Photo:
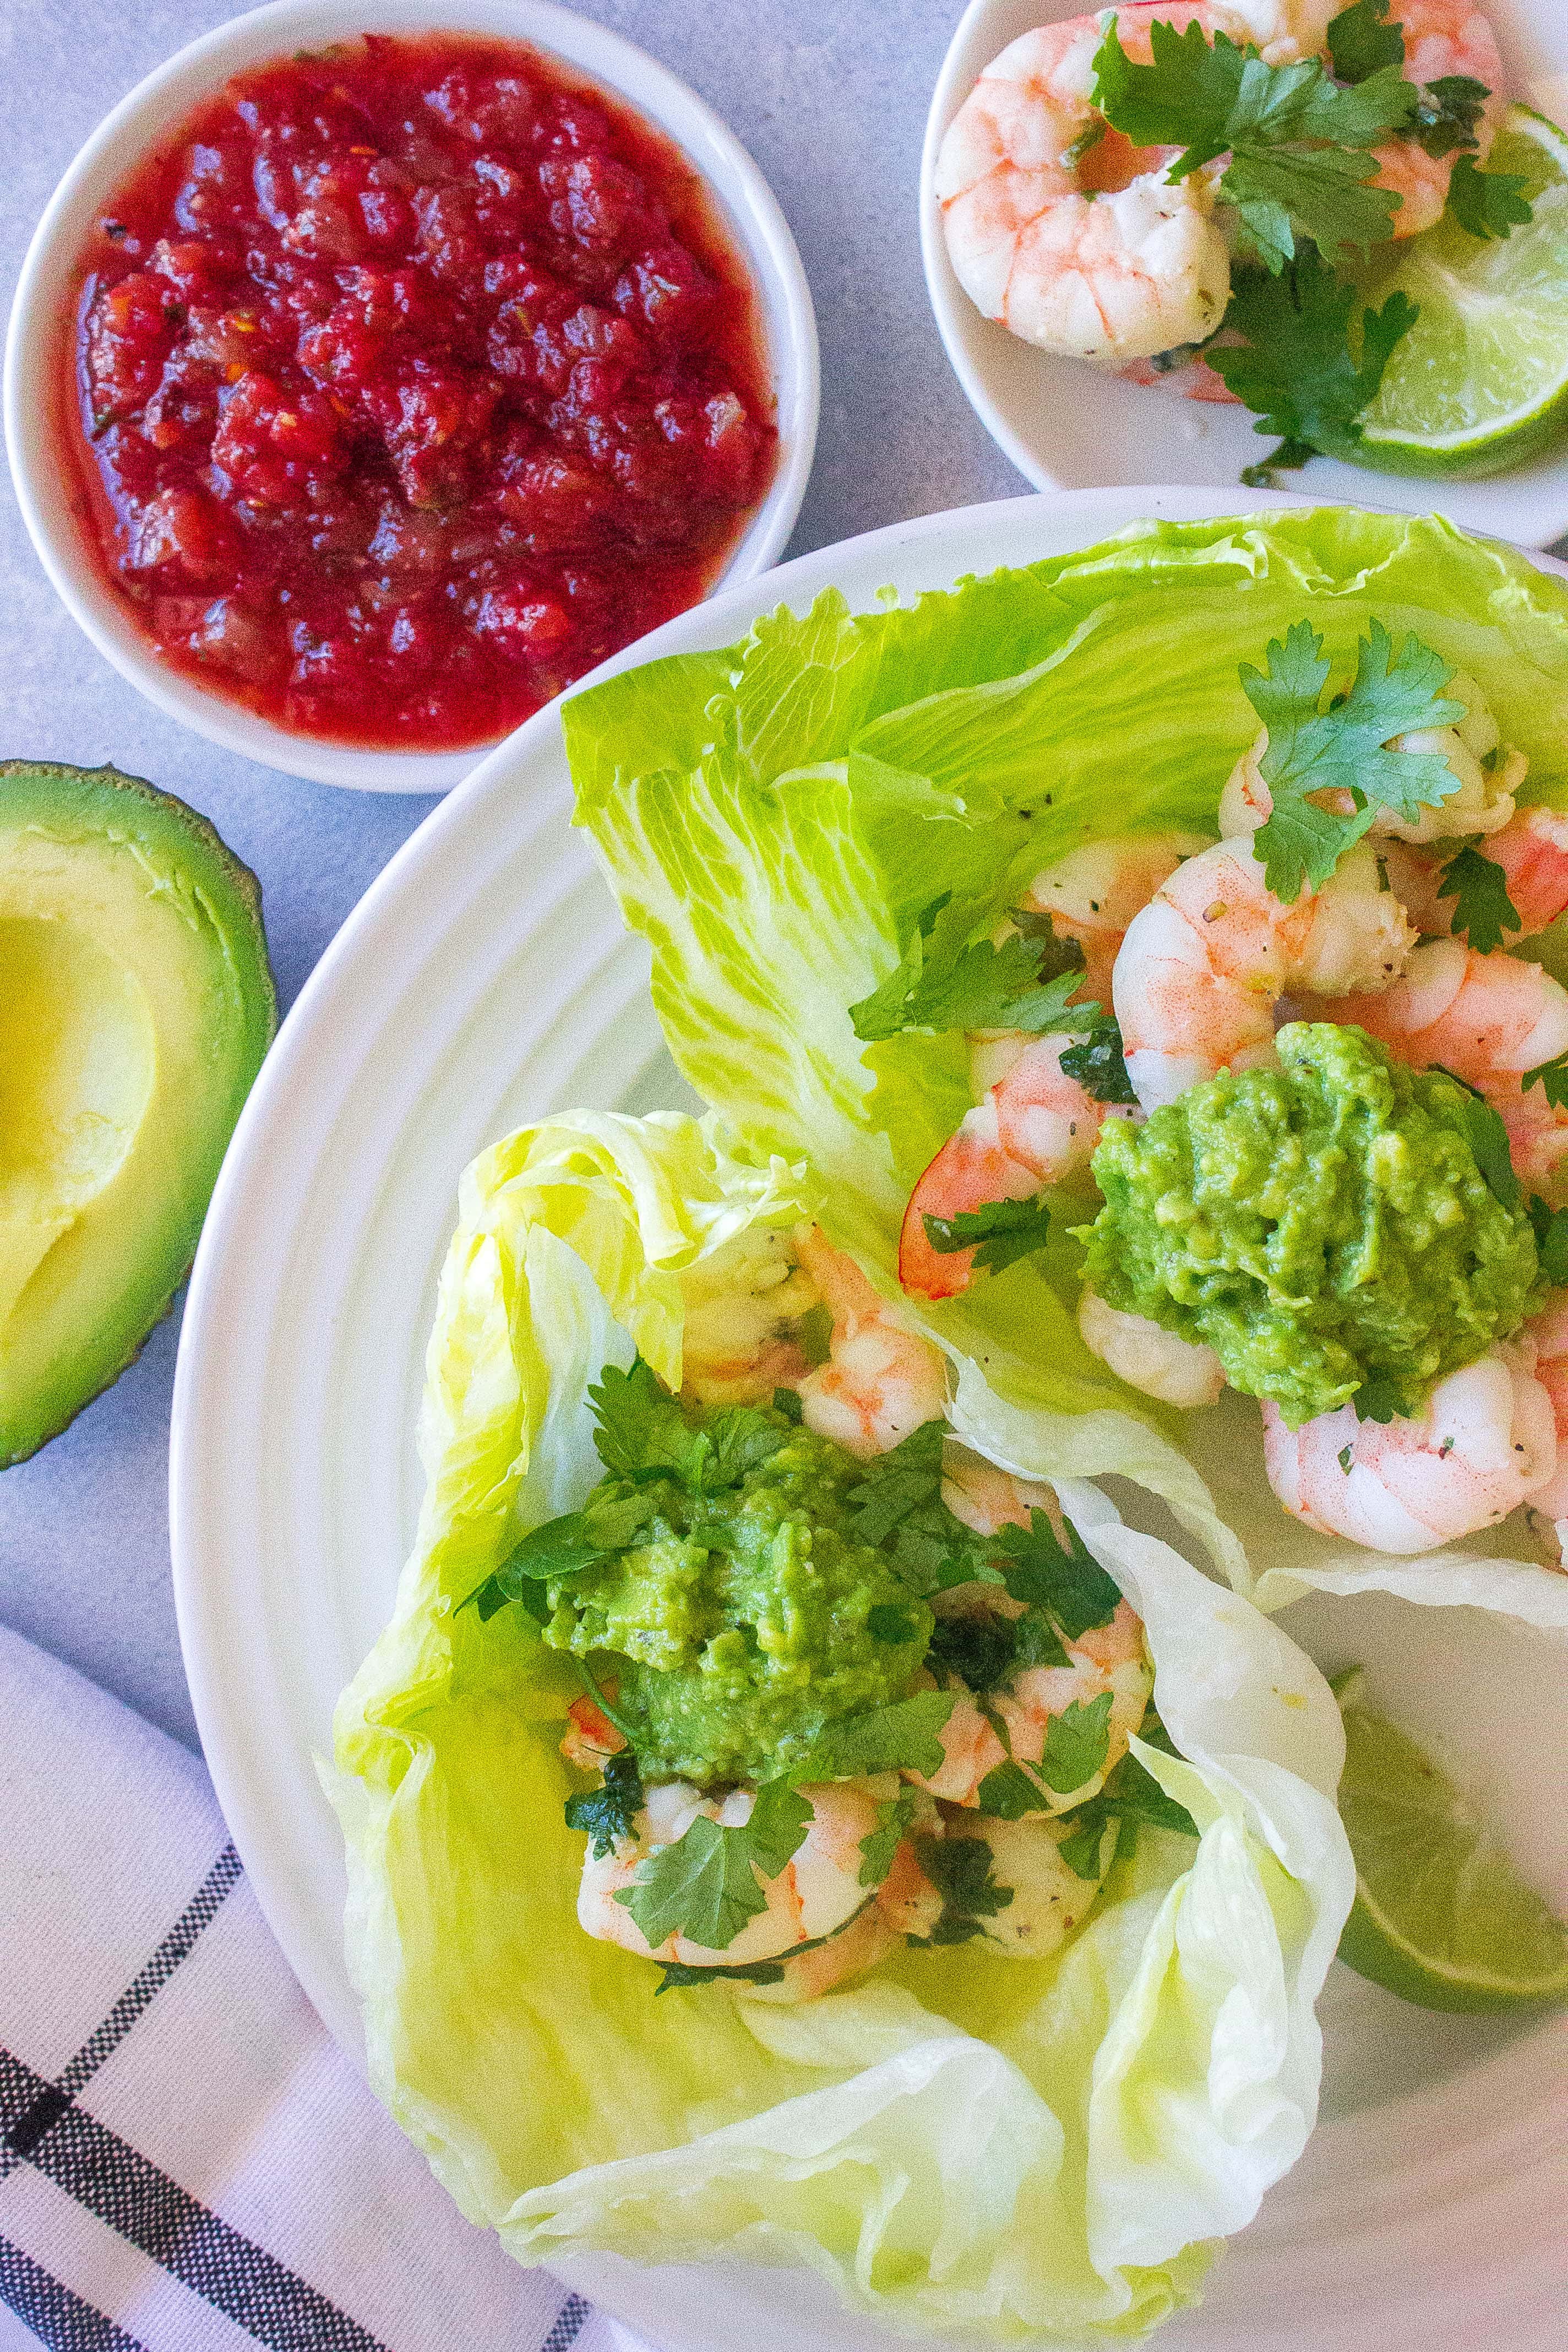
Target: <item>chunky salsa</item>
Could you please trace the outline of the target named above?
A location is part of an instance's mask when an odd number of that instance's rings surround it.
[[[679,151],[641,120],[526,48],[447,37],[374,38],[246,73],[185,122],[116,195],[84,257],[76,355],[79,420],[69,420],[94,533],[112,579],[168,663],[292,730],[368,745],[440,749],[483,741],[509,730],[599,659],[700,598],[769,483],[776,446],[753,292]]]

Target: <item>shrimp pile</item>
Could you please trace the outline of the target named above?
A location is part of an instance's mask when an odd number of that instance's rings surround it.
[[[1130,4],[1026,32],[990,62],[950,125],[938,153],[934,182],[949,257],[961,286],[981,312],[1031,345],[1207,401],[1236,398],[1200,357],[1172,364],[1172,355],[1207,341],[1221,326],[1230,295],[1234,215],[1215,192],[1227,159],[1221,157],[1173,184],[1165,173],[1177,150],[1139,147],[1106,124],[1092,104],[1095,55],[1111,21],[1128,58],[1147,64],[1154,22],[1224,36],[1276,66],[1327,56],[1331,0],[1134,0]],[[1506,109],[1502,62],[1489,22],[1468,0],[1400,0],[1392,13],[1404,31],[1405,77],[1416,87],[1461,78],[1484,90],[1468,152],[1483,163]],[[1369,182],[1396,198],[1389,236],[1404,239],[1432,226],[1444,211],[1458,151],[1431,155],[1412,131],[1391,138],[1368,156]]]
[[[1023,1667],[993,1689],[973,1690],[952,1670],[922,1671],[915,1687],[952,1692],[939,1767],[812,1783],[799,1790],[812,1812],[803,1841],[781,1871],[758,1882],[763,1905],[721,1950],[676,1932],[651,1945],[625,1901],[645,1864],[680,1842],[699,1820],[734,1829],[750,1822],[759,1792],[747,1787],[708,1791],[679,1780],[650,1785],[622,1835],[591,1838],[580,1881],[577,1918],[586,1933],[677,1969],[746,1977],[752,1998],[791,2002],[812,1999],[875,1965],[900,1944],[975,1940],[1004,1957],[1039,1958],[1053,1952],[1085,1917],[1109,1866],[1115,1838],[1102,1831],[1099,1866],[1063,1859],[1075,1810],[1100,1792],[1142,1725],[1153,1685],[1140,1619],[1122,1599],[1107,1620],[1066,1644],[1064,1665]],[[747,1236],[716,1254],[689,1287],[701,1318],[687,1334],[687,1393],[730,1402],[769,1399],[778,1384],[795,1387],[805,1424],[868,1460],[946,1412],[942,1354],[882,1299],[859,1266],[811,1225],[787,1235]],[[1040,1784],[1038,1808],[1016,1820],[985,1812],[982,1783],[1000,1764],[1041,1765],[1055,1720],[1108,1696],[1103,1762],[1078,1789],[1060,1792]],[[1016,1478],[947,1439],[941,1496],[962,1525],[987,1536],[1045,1511],[1060,1535],[1063,1524],[1051,1489]],[[586,1695],[572,1703],[560,1752],[576,1769],[601,1773],[628,1743],[605,1709]],[[983,1845],[984,1903],[952,1927],[942,1857],[951,1841]],[[1002,1587],[973,1582],[937,1596],[946,1618],[1016,1622],[1026,1612]],[[822,1307],[832,1319],[826,1360],[810,1370],[787,1320]],[[884,1875],[867,1885],[866,1851],[891,1811],[902,1826]]]

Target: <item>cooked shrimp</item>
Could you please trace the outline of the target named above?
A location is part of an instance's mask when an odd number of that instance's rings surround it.
[[[1499,831],[1489,834],[1480,845],[1483,856],[1501,868],[1507,894],[1519,923],[1505,925],[1509,945],[1543,930],[1568,910],[1568,817],[1543,805],[1517,812]],[[1415,926],[1426,935],[1443,935],[1451,932],[1458,904],[1454,895],[1441,896],[1442,878],[1453,845],[1429,852],[1392,844],[1380,850],[1392,887]]]
[[[735,1405],[767,1402],[776,1387],[795,1385],[809,1368],[795,1335],[801,1318],[819,1302],[816,1286],[795,1261],[785,1234],[753,1225],[690,1267],[680,1277],[685,1315],[682,1375],[682,1392],[704,1405]]]
[[[1536,1352],[1535,1377],[1551,1400],[1556,1435],[1556,1459],[1550,1475],[1529,1497],[1531,1512],[1552,1523],[1560,1557],[1568,1566],[1568,1290],[1554,1291],[1545,1309],[1526,1325],[1519,1335],[1520,1342],[1532,1344]]]
[[[1026,1200],[1089,1161],[1106,1117],[1129,1115],[1123,1108],[1100,1102],[1061,1067],[1061,1054],[1072,1041],[1060,1035],[992,1041],[975,1051],[982,1068],[1005,1057],[1009,1066],[921,1174],[908,1203],[900,1237],[899,1275],[903,1287],[932,1298],[949,1297],[966,1288],[972,1277],[974,1248],[942,1254],[931,1244],[924,1217],[948,1218],[999,1200]]]
[[[1539,966],[1501,951],[1484,955],[1451,938],[1425,940],[1411,952],[1405,975],[1383,993],[1336,998],[1323,1008],[1327,1019],[1360,1025],[1415,1068],[1439,1066],[1477,1089],[1498,1109],[1507,1129],[1516,1173],[1543,1190],[1549,1189],[1568,1147],[1568,1115],[1547,1103],[1543,1087],[1526,1094],[1521,1086],[1524,1074],[1568,1051],[1568,991]]]
[[[1085,978],[1080,996],[1109,1006],[1114,960],[1129,923],[1184,861],[1209,845],[1205,837],[1175,831],[1112,836],[1082,845],[1036,876],[1021,903],[1030,911],[1050,915],[1056,934],[1078,941],[1085,954]]]
[[[1080,1296],[1078,1321],[1080,1334],[1089,1349],[1129,1385],[1166,1403],[1188,1410],[1215,1403],[1226,1382],[1217,1355],[1205,1345],[1188,1342],[1147,1318],[1110,1307],[1087,1286]]]
[[[1487,92],[1476,127],[1477,160],[1484,160],[1506,110],[1503,67],[1492,26],[1469,0],[1399,0],[1392,14],[1404,31],[1405,79],[1423,87],[1447,78],[1463,77],[1480,84]],[[1389,231],[1395,239],[1412,236],[1432,226],[1443,215],[1458,151],[1442,156],[1429,155],[1415,137],[1402,136],[1373,151],[1379,166],[1373,184],[1393,191],[1401,200]]]
[[[1551,1395],[1534,1373],[1535,1347],[1499,1342],[1481,1358],[1436,1383],[1420,1415],[1386,1423],[1358,1420],[1352,1403],[1289,1430],[1272,1400],[1263,1404],[1266,1465],[1270,1486],[1288,1511],[1310,1527],[1384,1553],[1415,1554],[1495,1524],[1543,1486],[1556,1462],[1557,1438]]]
[[[1028,30],[989,64],[949,127],[938,155],[934,184],[950,257],[961,285],[981,311],[1028,343],[1108,368],[1206,337],[1221,324],[1230,291],[1229,258],[1225,236],[1213,216],[1212,175],[1198,172],[1173,186],[1164,178],[1169,149],[1140,149],[1111,131],[1075,159],[1074,145],[1100,121],[1091,104],[1095,60],[1110,12]],[[1240,40],[1277,37],[1285,11],[1260,0],[1246,12],[1204,0],[1141,1],[1115,12],[1122,47],[1135,58],[1151,57],[1150,26],[1154,19],[1226,31]]]
[[[900,1866],[884,1914],[878,1897],[861,1883],[862,1843],[878,1827],[879,1806],[899,1791],[894,1775],[869,1780],[815,1784],[801,1791],[814,1810],[804,1842],[781,1873],[761,1884],[767,1904],[722,1950],[703,1947],[678,1934],[651,1948],[620,1895],[631,1888],[640,1864],[652,1853],[678,1843],[700,1815],[729,1828],[750,1821],[756,1791],[740,1788],[722,1797],[708,1796],[684,1781],[664,1782],[649,1789],[630,1836],[602,1855],[586,1852],[578,1899],[578,1921],[587,1933],[647,1957],[695,1967],[732,1968],[789,1957],[847,1929],[853,1939],[837,1942],[834,1968],[814,1955],[808,1990],[824,1990],[827,1981],[880,1958],[906,1928],[902,1922],[929,1916],[935,1892],[921,1894],[918,1867]],[[941,1831],[929,1818],[922,1834]]]
[[[1500,833],[1514,816],[1514,797],[1529,769],[1525,755],[1515,750],[1504,751],[1499,728],[1478,681],[1456,670],[1444,692],[1447,698],[1465,705],[1465,717],[1450,726],[1412,731],[1392,738],[1385,748],[1396,752],[1436,753],[1445,760],[1458,784],[1440,801],[1424,806],[1417,820],[1405,820],[1388,804],[1378,805],[1369,831],[1375,835],[1419,845],[1462,835]],[[1236,765],[1221,796],[1219,828],[1226,837],[1256,831],[1271,813],[1271,795],[1259,765],[1270,740],[1264,728]],[[1349,793],[1332,789],[1312,797],[1341,815],[1351,813]]]
[[[989,1874],[993,1884],[1007,1892],[998,1909],[977,1917],[977,1940],[990,1950],[1006,1957],[1041,1958],[1057,1949],[1081,1922],[1100,1892],[1100,1877],[1085,1878],[1062,1860],[1058,1848],[1073,1831],[1073,1824],[1040,1815],[1012,1821],[988,1816],[962,1815],[949,1828],[949,1837],[980,1839],[990,1851]],[[1115,1842],[1109,1831],[1102,1838],[1100,1867],[1106,1868]]]
[[[828,1360],[798,1381],[805,1425],[864,1458],[889,1450],[926,1422],[946,1416],[946,1378],[941,1350],[902,1324],[854,1261],[832,1246],[816,1226],[800,1226],[795,1234],[795,1255],[833,1316]]]
[[[1374,855],[1363,844],[1344,856],[1321,890],[1285,906],[1268,890],[1248,835],[1222,842],[1182,866],[1130,925],[1116,961],[1112,988],[1129,1077],[1146,1113],[1226,1067],[1247,1068],[1274,1060],[1274,1006],[1287,987],[1318,994],[1384,988],[1403,969],[1414,937],[1393,894],[1382,888]]]
[[[959,1520],[977,1534],[992,1535],[1006,1525],[1030,1526],[1033,1510],[1044,1510],[1060,1539],[1065,1524],[1054,1490],[1045,1483],[1030,1481],[1005,1470],[952,1439],[944,1447],[942,1501]],[[1021,1613],[1020,1604],[1011,1603],[998,1589],[964,1586],[938,1596],[939,1601],[984,1590],[998,1610],[1007,1613]]]
[[[1142,1723],[1152,1685],[1141,1621],[1123,1599],[1109,1624],[1091,1629],[1066,1644],[1068,1665],[1026,1667],[1014,1675],[1010,1686],[975,1695],[954,1679],[955,1704],[940,1736],[944,1763],[929,1778],[907,1770],[905,1777],[949,1803],[970,1809],[981,1806],[981,1786],[988,1774],[1010,1758],[1023,1765],[1039,1764],[1045,1755],[1051,1724],[1076,1703],[1085,1706],[1110,1692],[1109,1743],[1101,1769],[1071,1791],[1041,1790],[1041,1811],[1061,1813],[1095,1794]],[[991,1588],[973,1587],[964,1590],[987,1596]]]

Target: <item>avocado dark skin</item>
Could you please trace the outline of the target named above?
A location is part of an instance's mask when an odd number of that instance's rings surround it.
[[[223,1153],[277,1024],[258,879],[227,848],[209,822],[173,795],[116,771],[14,761],[0,763],[0,1468],[28,1458],[132,1362],[188,1272]]]

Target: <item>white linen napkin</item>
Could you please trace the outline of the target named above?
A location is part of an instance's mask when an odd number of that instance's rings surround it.
[[[202,1768],[186,1751],[51,1657],[0,1628],[0,2352],[605,2352],[647,2351],[542,2271],[521,2272],[490,2236],[468,2226],[325,2033],[260,1916]]]

